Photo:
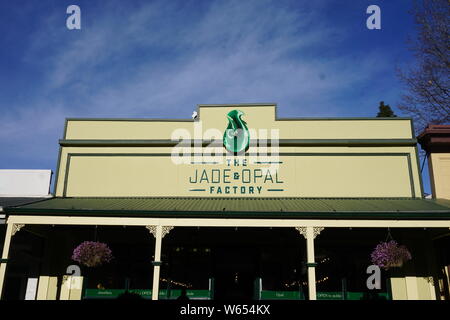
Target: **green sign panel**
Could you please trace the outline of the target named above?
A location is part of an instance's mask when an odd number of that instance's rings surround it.
[[[243,112],[239,110],[231,110],[227,115],[228,125],[224,133],[223,140],[224,147],[230,152],[235,153],[240,153],[244,151],[248,150],[250,141],[250,136],[248,128],[245,121],[242,120]]]
[[[304,300],[305,298],[300,292],[296,291],[266,291],[264,289],[261,293],[261,300]],[[317,300],[343,300],[343,292],[317,292]],[[364,292],[346,292],[346,300],[360,300],[364,299]],[[378,293],[378,296],[382,299],[389,299],[388,294],[386,293]]]
[[[267,291],[263,290],[261,293],[261,299],[264,300],[303,300],[304,298],[303,296],[301,299],[301,295],[300,292],[296,291]]]
[[[98,289],[86,289],[84,299],[113,299],[117,298],[127,290],[123,289],[106,289],[102,290]],[[189,298],[194,299],[210,299],[211,295],[209,290],[187,290],[186,293]],[[181,295],[181,290],[167,290],[163,289],[159,291],[159,299],[175,299]],[[139,294],[142,298],[147,299],[152,299],[152,290],[148,289],[131,289],[127,291],[130,293]]]

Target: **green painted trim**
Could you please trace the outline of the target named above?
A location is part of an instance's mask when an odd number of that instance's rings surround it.
[[[283,162],[281,161],[257,161],[253,164],[283,164]]]
[[[191,161],[190,164],[219,164],[219,162],[207,162],[203,161],[197,162]]]
[[[155,140],[138,139],[122,140],[114,140],[116,139],[106,140],[89,139],[81,140],[64,139],[59,141],[60,146],[68,146],[72,147],[77,146],[116,146],[120,145],[131,146],[174,146],[178,145],[183,146],[196,146],[200,145],[205,146],[222,146],[223,144],[222,140],[178,140],[176,141],[167,139]],[[413,146],[417,145],[417,139],[279,139],[277,145],[283,146],[300,146],[304,145],[311,146],[311,145],[318,146],[371,146],[375,145],[380,146]],[[270,140],[250,140],[250,146],[255,147],[259,145],[260,141],[264,141],[264,146],[271,146],[272,144]]]
[[[290,117],[288,118],[275,118],[275,121],[335,121],[362,120],[374,120],[378,121],[383,120],[409,120],[412,118],[406,117],[366,117],[297,117]],[[194,119],[160,118],[67,118],[66,121],[96,121],[125,122],[129,121],[130,122],[195,122]],[[246,104],[243,106],[253,107],[257,107]],[[200,114],[197,110],[198,118],[196,119],[200,119]],[[236,104],[230,105],[230,107],[236,106]],[[204,108],[205,106],[201,106]]]
[[[351,152],[347,153],[341,152],[308,152],[304,153],[294,152],[291,153],[287,152],[283,152],[276,154],[279,156],[407,156],[411,153],[401,152],[394,152],[390,153],[384,152]],[[70,153],[67,155],[78,156],[117,156],[121,157],[128,156],[150,156],[169,157],[173,155],[170,153]],[[186,155],[194,157],[204,155],[200,153],[191,153]],[[221,154],[216,154],[216,156],[228,156],[226,155],[234,156],[233,154],[223,153]],[[253,153],[245,154],[245,156],[256,156],[259,154]]]
[[[138,139],[128,140],[113,140],[115,139],[107,140],[88,139],[82,140],[59,140],[59,144],[62,146],[76,147],[77,146],[118,146],[122,145],[129,146],[145,146],[149,147],[160,146],[174,146],[178,145],[183,146],[207,146],[215,142],[208,140],[178,140],[176,141],[167,139],[155,140]]]
[[[406,156],[408,168],[411,191],[412,198],[415,198],[414,178],[412,174],[412,169],[411,164],[410,153],[279,153],[278,156]],[[67,158],[65,176],[63,193],[63,197],[67,197],[67,192],[68,176],[70,165],[71,158],[76,156],[81,157],[116,157],[128,157],[133,156],[146,157],[169,157],[173,155],[170,153],[68,153]],[[203,154],[192,154],[190,156],[200,156]],[[248,154],[248,156],[257,156],[257,154]],[[225,153],[221,156],[226,156],[230,154]]]
[[[64,129],[63,135],[63,139],[66,139],[67,135],[67,131],[68,121],[70,119],[66,118],[65,120]]]
[[[306,266],[309,267],[317,267],[318,263],[306,263]]]
[[[412,118],[406,117],[353,117],[335,117],[337,118],[331,117],[307,117],[297,118],[293,117],[291,118],[277,118],[274,120],[279,121],[338,121],[365,120],[409,120]]]
[[[417,143],[416,141],[415,148],[415,153],[417,170],[419,178],[420,190],[421,197],[423,198],[425,197],[424,193],[424,189],[423,182],[422,174],[420,166],[419,153]],[[414,122],[412,118],[410,123],[411,125],[411,132],[412,138],[415,138],[416,140],[417,141],[415,134],[415,131]]]
[[[421,196],[421,198],[425,198],[424,192],[424,188],[422,175],[420,165],[419,155],[419,151],[416,143],[415,149],[415,153],[416,163],[419,179],[419,184]]]
[[[55,181],[54,187],[53,194],[56,195],[58,183],[59,174],[60,168],[61,158],[62,150],[62,146],[59,147],[59,148],[57,164],[56,168]]]
[[[411,138],[415,139],[416,138],[415,134],[415,130],[414,125],[412,117],[410,122],[411,132]]]
[[[0,263],[8,263],[9,259],[5,259],[1,258],[0,261]]]
[[[57,169],[56,170],[55,180],[54,195],[56,195],[58,183],[60,167],[61,158],[62,150],[62,146],[60,145],[58,157]],[[65,118],[63,133],[63,140],[65,140],[67,136],[68,118]]]
[[[368,145],[386,145],[391,146],[395,145],[408,146],[417,144],[417,139],[280,139],[279,142],[280,145],[290,145],[288,144],[297,145],[341,145],[345,146],[350,145],[359,145],[363,146]]]
[[[126,121],[135,122],[194,122],[194,120],[192,119],[180,119],[172,118],[174,119],[167,118],[163,118],[159,119],[155,118],[67,118],[67,121],[100,121],[123,122],[121,121],[128,122]]]
[[[295,200],[367,200],[408,200],[421,201],[421,199],[413,199],[407,196],[389,197],[390,196],[374,197],[312,197],[290,196],[286,196],[281,198],[276,198],[274,199]],[[102,199],[106,200],[111,199],[183,199],[185,200],[196,199],[190,196],[118,196],[87,196],[83,197],[58,197],[46,198],[41,201],[72,199]],[[435,199],[434,200],[422,199],[425,201],[440,205],[450,209],[450,199]],[[273,200],[273,197],[256,197],[236,196],[231,199],[239,200],[252,199]],[[226,200],[231,198],[227,196],[219,196],[217,197],[201,197],[201,199],[219,199]],[[25,205],[30,205],[35,204],[35,202],[33,202]]]
[[[409,153],[407,155],[407,162],[409,175],[411,191],[411,196],[412,198],[416,198],[415,191],[414,179],[412,170],[411,157]]]
[[[279,219],[341,219],[364,220],[406,220],[413,219],[429,221],[443,220],[447,221],[450,217],[450,210],[418,211],[340,211],[332,212],[328,211],[306,212],[297,212],[273,211],[269,212],[255,211],[160,211],[138,210],[131,211],[126,209],[122,210],[115,210],[107,209],[103,210],[97,209],[51,209],[23,208],[16,207],[12,208],[8,208],[8,212],[17,215],[38,215],[59,216],[63,215],[72,216],[98,216],[109,217],[113,216],[140,217],[177,218],[232,218]]]
[[[66,166],[64,182],[63,191],[63,197],[66,197],[67,191],[67,184],[69,172],[71,158],[72,156],[72,154],[70,153],[67,154]]]

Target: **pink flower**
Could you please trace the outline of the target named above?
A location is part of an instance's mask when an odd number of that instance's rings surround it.
[[[109,248],[105,243],[90,241],[85,241],[75,248],[73,252],[72,259],[77,262],[88,267],[93,267],[98,266],[104,263],[110,262],[113,257],[112,252]]]
[[[387,270],[391,267],[395,267],[400,266],[406,261],[412,259],[411,255],[407,248],[403,245],[399,246],[396,241],[392,240],[388,242],[382,242],[376,246],[374,250],[371,254],[371,259],[372,263],[381,267]]]

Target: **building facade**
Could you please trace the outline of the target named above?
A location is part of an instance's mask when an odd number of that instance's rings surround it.
[[[50,190],[52,170],[43,170],[27,169],[23,170],[13,169],[0,169],[0,254],[4,246],[4,242],[6,234],[6,208],[16,206],[24,205],[48,199],[52,197]],[[27,280],[20,269],[16,271],[12,270],[11,275],[16,288],[25,287]],[[2,258],[2,263],[8,260]],[[25,255],[26,253],[21,253]]]
[[[191,119],[67,119],[63,138],[59,141],[60,147],[54,199],[7,209],[7,229],[0,271],[0,287],[4,299],[20,299],[24,293],[7,294],[13,289],[8,283],[9,268],[24,267],[24,277],[38,279],[37,299],[76,299],[114,297],[126,289],[155,300],[175,298],[184,286],[192,298],[205,299],[239,298],[244,299],[360,299],[375,297],[386,299],[449,299],[448,277],[440,272],[442,265],[449,264],[443,252],[447,250],[450,224],[450,201],[443,199],[424,200],[417,146],[412,121],[408,118],[278,118],[276,104],[235,104],[231,105],[200,105]],[[379,287],[372,291],[367,286],[370,253],[379,242],[393,239],[407,246],[413,258],[401,267],[381,270]],[[79,267],[71,259],[73,248],[87,239],[110,244],[114,257],[110,263],[98,268]],[[40,244],[33,262],[39,268],[26,268],[27,261],[14,260],[14,244],[31,242]]]
[[[421,145],[423,150],[425,150],[428,162],[428,166],[431,183],[432,194],[433,198],[450,199],[450,125],[430,125],[418,136],[418,140]]]

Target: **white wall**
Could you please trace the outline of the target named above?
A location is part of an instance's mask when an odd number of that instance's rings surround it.
[[[51,175],[52,174],[51,170],[0,170],[0,196],[9,197],[23,197],[44,196],[48,196],[50,191]]]

